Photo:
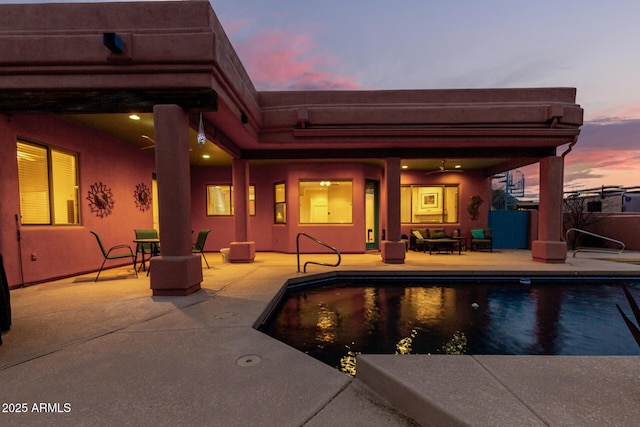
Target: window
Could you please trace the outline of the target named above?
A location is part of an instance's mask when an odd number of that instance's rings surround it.
[[[321,223],[338,224],[352,223],[352,181],[300,181],[299,188],[300,223],[323,224]]]
[[[286,224],[286,200],[285,183],[275,183],[274,186],[274,223],[279,224]]]
[[[401,222],[406,223],[458,223],[459,201],[459,190],[458,185],[443,185],[438,186],[401,186]]]
[[[77,159],[76,154],[45,146],[19,141],[17,141],[17,157],[19,182],[21,225],[60,225],[79,224],[79,209]]]
[[[234,214],[233,199],[233,189],[231,185],[207,185],[207,216],[229,216]],[[255,186],[251,185],[249,187],[249,214],[253,216],[255,215]]]

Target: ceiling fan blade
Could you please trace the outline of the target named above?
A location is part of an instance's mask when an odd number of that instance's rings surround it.
[[[459,168],[449,169],[446,168],[446,161],[442,160],[438,170],[431,171],[427,172],[424,174],[428,175],[436,173],[444,173],[453,172],[455,173],[464,172],[463,170]]]
[[[140,148],[143,149],[143,150],[155,148],[155,140],[152,138],[146,135],[141,135],[142,138],[147,140],[151,142],[152,144],[152,145]]]

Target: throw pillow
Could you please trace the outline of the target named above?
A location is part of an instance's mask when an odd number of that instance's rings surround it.
[[[446,233],[444,229],[442,228],[439,228],[435,229],[430,229],[429,231],[429,235],[431,239],[438,239],[447,238]]]
[[[473,238],[476,239],[483,239],[485,238],[483,229],[472,229],[471,232]]]
[[[424,239],[421,233],[417,230],[413,230],[412,233],[417,239],[424,240]]]

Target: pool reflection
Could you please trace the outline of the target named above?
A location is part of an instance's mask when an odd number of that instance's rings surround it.
[[[379,354],[426,354],[430,353],[471,354],[558,354],[589,355],[640,354],[639,350],[616,311],[615,303],[624,304],[624,294],[619,286],[602,285],[598,286],[581,283],[557,285],[542,284],[536,285],[476,283],[457,285],[423,286],[405,286],[386,283],[374,286],[332,286],[294,291],[288,294],[274,315],[261,329],[268,334],[335,367],[348,371],[355,368],[355,356],[360,353]],[[637,287],[631,287],[636,296],[640,293]]]

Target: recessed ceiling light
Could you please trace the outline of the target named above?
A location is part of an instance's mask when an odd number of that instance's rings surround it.
[[[408,166],[406,165],[404,165],[400,168],[404,169],[408,169]]]
[[[462,165],[458,164],[453,167],[457,169],[461,168],[461,166]]]
[[[129,117],[131,120],[140,120],[140,116],[139,116],[137,114],[133,114],[129,115]]]
[[[211,158],[210,157],[210,155],[208,154],[204,154],[203,153],[202,158],[207,159]]]

